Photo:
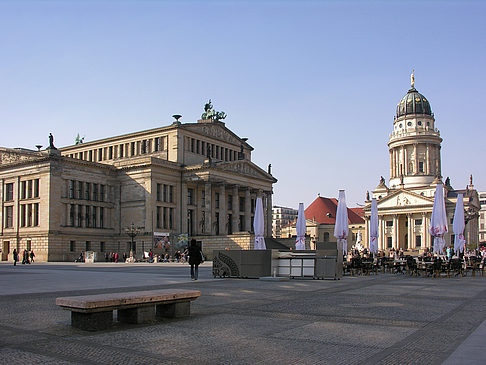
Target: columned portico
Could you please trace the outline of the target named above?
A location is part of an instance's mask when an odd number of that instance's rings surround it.
[[[228,223],[227,218],[227,212],[226,193],[225,184],[221,184],[219,187],[219,234],[221,235],[225,235],[228,233],[227,224]]]
[[[231,221],[232,227],[232,231],[233,233],[239,231],[238,222],[239,224],[239,187],[236,185],[233,186],[232,197],[232,223]]]

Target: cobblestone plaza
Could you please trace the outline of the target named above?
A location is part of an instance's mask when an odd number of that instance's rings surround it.
[[[345,277],[340,281],[294,280],[285,282],[233,279],[213,279],[209,262],[202,266],[198,282],[190,282],[189,266],[182,264],[51,264],[14,265],[0,264],[0,364],[318,364],[481,364],[479,352],[463,346],[485,333],[486,305],[486,279],[482,276],[449,279],[417,278],[404,275],[383,274],[361,277]],[[184,288],[201,290],[202,296],[192,303],[191,318],[165,320],[149,325],[117,325],[106,331],[86,332],[70,327],[70,313],[55,306],[55,298],[62,296],[143,290],[157,288]]]

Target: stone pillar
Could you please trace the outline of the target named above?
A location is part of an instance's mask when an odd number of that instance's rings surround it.
[[[428,220],[426,212],[422,213],[423,231],[423,238],[422,247],[424,250],[427,246],[428,248],[428,240],[429,242],[428,236],[429,238],[428,229]]]
[[[187,183],[183,182],[181,185],[182,192],[181,193],[180,213],[179,217],[180,221],[179,224],[181,233],[188,233],[187,216],[188,212],[187,207],[187,198],[188,194]]]
[[[413,240],[412,239],[413,234],[412,217],[411,219],[412,215],[411,214],[407,214],[408,230],[408,240],[407,245],[408,249],[411,249]]]
[[[245,210],[244,214],[245,218],[245,230],[249,232],[251,231],[251,194],[249,186],[245,191]]]
[[[429,175],[430,175],[430,159],[429,144],[426,144],[426,174]]]
[[[211,205],[212,199],[212,193],[211,184],[212,183],[209,182],[205,183],[205,232],[202,233],[206,233],[213,234],[214,230],[212,226],[212,209]]]
[[[386,243],[385,226],[385,221],[384,216],[380,217],[379,215],[379,231],[378,246],[381,250],[385,251],[386,247]]]
[[[417,144],[414,144],[414,169],[413,174],[416,175],[418,174],[418,151]]]
[[[395,177],[393,175],[393,150],[390,150],[390,178],[391,178]]]
[[[232,208],[232,223],[231,221],[232,227],[232,232],[234,233],[238,231],[239,231],[239,187],[236,185],[234,185],[232,195],[233,195]]]
[[[397,250],[399,246],[399,222],[398,215],[394,215],[393,218],[393,240],[392,247],[396,249],[394,250]]]
[[[75,204],[74,209],[74,226],[77,227],[78,227],[78,215],[79,205],[77,204]]]
[[[369,237],[370,227],[370,217],[366,217],[368,216],[364,217],[365,223],[365,230],[363,239],[364,241],[364,247],[368,248],[368,249],[370,248],[370,244],[371,242]]]
[[[228,231],[227,228],[227,211],[226,194],[225,185],[221,184],[219,188],[220,196],[219,218],[219,231],[220,235],[226,235]]]
[[[272,191],[270,191],[266,193],[267,208],[265,222],[265,227],[266,237],[272,237]]]

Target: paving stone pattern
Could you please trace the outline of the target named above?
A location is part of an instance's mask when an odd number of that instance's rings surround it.
[[[486,277],[449,278],[412,278],[402,275],[382,274],[366,277],[344,277],[341,281],[295,280],[285,282],[233,279],[216,280],[211,278],[209,266],[201,268],[202,281],[192,282],[184,276],[188,268],[157,269],[122,265],[116,268],[92,267],[68,267],[63,275],[53,275],[62,269],[58,266],[44,265],[40,270],[49,281],[44,287],[38,280],[38,292],[31,288],[21,295],[18,289],[0,292],[0,364],[277,364],[441,364],[486,318]],[[55,297],[141,290],[165,288],[201,289],[202,296],[191,304],[191,318],[167,319],[147,325],[116,324],[108,330],[97,332],[84,332],[70,326],[70,313],[55,306]],[[17,272],[0,264],[0,273],[20,283],[39,273],[32,269]],[[90,280],[94,271],[98,275],[100,286],[96,289],[92,282],[83,290],[83,274]],[[121,286],[105,282],[106,277],[112,279],[114,274],[119,275]],[[66,290],[68,280],[79,281],[70,286],[80,290]],[[155,286],[158,276],[165,279]]]

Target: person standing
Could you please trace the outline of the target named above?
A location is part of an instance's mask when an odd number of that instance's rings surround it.
[[[13,251],[13,254],[14,266],[16,266],[16,262],[18,261],[18,254],[15,248]]]
[[[194,238],[190,242],[190,243],[188,251],[189,257],[189,263],[191,267],[191,279],[194,280],[198,280],[198,267],[202,261],[202,256],[201,247]]]

